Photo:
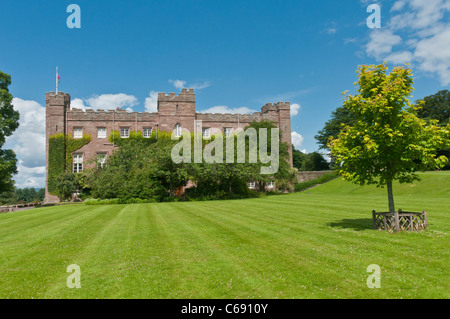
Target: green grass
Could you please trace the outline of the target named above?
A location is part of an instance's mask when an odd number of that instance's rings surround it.
[[[371,229],[371,210],[387,211],[386,190],[373,187],[359,187],[337,179],[306,192],[255,199],[222,201],[95,206],[75,205],[43,208],[0,215],[0,298],[449,298],[450,258],[449,254],[450,172],[429,173],[422,174],[423,180],[413,185],[394,185],[396,206],[405,210],[418,211],[427,210],[430,230],[424,232],[391,234]],[[381,289],[369,289],[366,284],[367,268],[371,263],[381,266]],[[68,289],[66,267],[72,263],[81,266],[81,289]]]

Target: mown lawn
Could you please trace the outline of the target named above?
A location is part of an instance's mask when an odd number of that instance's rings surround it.
[[[73,205],[38,209],[0,215],[0,298],[449,298],[450,258],[449,254],[450,190],[450,172],[424,173],[422,182],[411,185],[394,186],[396,206],[406,210],[419,211],[427,209],[430,229],[424,232],[392,234],[371,229],[371,209],[383,211],[387,209],[386,190],[372,187],[361,188],[338,179],[306,192],[245,200],[100,206]],[[367,268],[371,263],[381,266],[381,289],[369,289],[366,284]],[[70,263],[81,266],[81,289],[68,289],[66,282],[69,274],[65,271]]]

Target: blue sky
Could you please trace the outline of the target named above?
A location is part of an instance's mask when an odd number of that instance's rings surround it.
[[[83,0],[15,1],[3,0],[0,13],[0,70],[12,75],[11,92],[15,98],[14,105],[22,113],[21,126],[7,142],[6,146],[14,149],[20,161],[17,186],[43,187],[45,174],[45,148],[43,112],[45,92],[55,91],[55,67],[59,66],[60,90],[69,93],[77,107],[104,107],[105,103],[138,111],[153,110],[156,92],[179,92],[182,86],[193,87],[197,95],[197,111],[213,110],[243,112],[260,109],[267,102],[289,101],[297,106],[292,118],[293,141],[299,149],[312,152],[318,149],[314,136],[329,118],[332,111],[343,103],[341,92],[354,89],[357,65],[380,63],[386,60],[392,66],[410,62],[415,76],[414,100],[448,88],[450,81],[450,0],[350,1],[152,1],[145,0],[121,1]],[[377,2],[381,7],[381,29],[368,29],[366,6]],[[73,2],[81,7],[81,29],[68,29],[66,7]]]

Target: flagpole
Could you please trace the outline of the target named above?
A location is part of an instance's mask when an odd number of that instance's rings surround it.
[[[56,67],[56,94],[58,94],[58,67]]]

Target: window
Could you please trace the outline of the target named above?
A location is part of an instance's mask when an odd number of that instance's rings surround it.
[[[73,172],[75,173],[79,173],[83,171],[83,154],[74,154],[73,157]]]
[[[129,136],[129,128],[121,128],[120,131],[120,137],[123,138],[128,138]]]
[[[269,181],[268,184],[268,188],[274,188],[275,186],[275,182],[273,181]]]
[[[230,128],[224,128],[224,134],[225,138],[227,138],[231,136],[231,133],[232,129]]]
[[[176,124],[174,131],[175,137],[181,137],[181,126],[180,124]]]
[[[106,128],[97,128],[98,136],[98,138],[106,138]]]
[[[99,168],[103,168],[106,164],[107,154],[105,153],[98,153],[97,156],[97,167]]]
[[[82,138],[83,136],[83,128],[74,128],[74,132],[73,137],[76,138]]]
[[[144,128],[143,131],[143,137],[146,138],[150,138],[152,133],[152,129],[148,128]]]
[[[256,185],[255,182],[250,182],[249,181],[248,186],[250,189],[254,189]]]
[[[203,128],[202,131],[202,137],[205,138],[209,138],[210,136],[210,128]]]

